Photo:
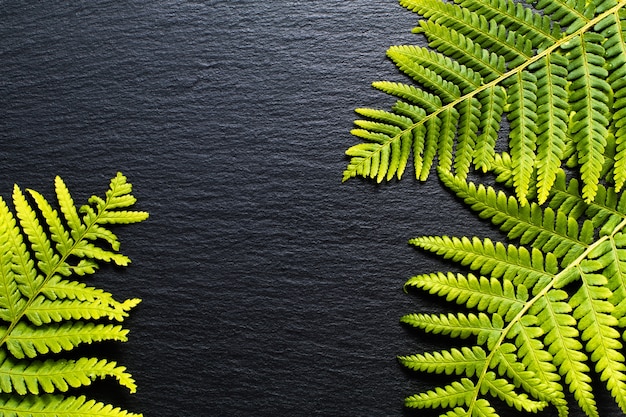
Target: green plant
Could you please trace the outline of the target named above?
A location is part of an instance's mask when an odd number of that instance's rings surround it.
[[[14,216],[5,201],[0,198],[0,415],[7,417],[45,416],[56,417],[83,416],[140,416],[81,396],[67,395],[77,392],[97,378],[114,377],[123,386],[134,392],[135,382],[125,368],[105,359],[83,357],[76,359],[67,358],[63,353],[84,344],[102,341],[126,341],[128,330],[113,322],[122,322],[139,300],[116,301],[110,293],[74,280],[97,271],[100,261],[125,267],[131,260],[119,252],[120,243],[110,226],[140,222],[149,217],[146,212],[126,210],[135,203],[131,185],[119,172],[112,180],[104,198],[92,196],[87,204],[77,209],[64,182],[57,177],[54,185],[60,213],[38,192],[29,189],[26,195],[16,185],[13,192]]]
[[[427,291],[462,307],[462,311],[446,314],[415,313],[404,316],[401,321],[425,331],[468,340],[465,347],[398,357],[401,363],[414,370],[455,376],[455,382],[406,398],[408,407],[446,409],[445,416],[497,416],[493,399],[532,413],[553,406],[562,417],[568,414],[567,389],[589,417],[599,415],[591,377],[596,375],[626,414],[626,370],[624,350],[626,315],[626,197],[622,192],[626,176],[626,0],[537,0],[524,4],[510,0],[403,0],[399,3],[423,17],[414,32],[424,35],[430,47],[393,46],[387,54],[415,83],[375,82],[374,87],[399,98],[391,110],[357,109],[361,117],[352,133],[365,141],[350,148],[344,180],[358,175],[381,181],[403,176],[411,154],[417,179],[425,180],[435,164],[441,182],[482,218],[491,221],[507,237],[502,243],[483,238],[425,236],[410,240],[413,245],[461,265],[465,273],[427,273],[410,278],[404,287]]]

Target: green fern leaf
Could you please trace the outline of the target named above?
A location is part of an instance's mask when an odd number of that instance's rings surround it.
[[[30,396],[18,397],[6,395],[0,395],[0,410],[3,410],[7,417],[31,417],[34,415],[44,417],[79,417],[90,416],[113,417],[141,417],[141,414],[135,414],[92,400],[87,400],[85,396],[75,397],[64,397],[57,395]]]
[[[466,375],[468,378],[482,371],[485,365],[486,353],[480,346],[473,346],[472,348],[464,347],[460,350],[454,348],[449,351],[445,351],[411,355],[407,356],[401,356],[397,359],[406,367],[416,371],[421,371],[449,375],[453,374],[458,375]]]
[[[454,169],[459,177],[465,178],[472,168],[485,172],[495,171],[496,139],[505,132],[502,126],[504,116],[511,123],[507,139],[510,151],[513,185],[520,204],[524,206],[536,186],[540,205],[546,201],[561,165],[566,162],[579,169],[583,185],[582,194],[587,203],[593,201],[606,164],[605,150],[615,134],[615,161],[610,178],[619,191],[626,180],[626,150],[623,118],[626,101],[626,84],[623,80],[626,52],[623,2],[607,1],[596,5],[575,0],[540,0],[532,7],[510,0],[460,0],[453,4],[438,0],[402,0],[401,4],[420,15],[419,27],[413,31],[425,36],[431,49],[407,45],[390,47],[388,55],[417,85],[383,82],[373,84],[379,89],[408,101],[415,106],[411,125],[401,125],[383,121],[371,126],[359,120],[355,135],[370,143],[353,146],[347,153],[350,161],[342,179],[360,176],[376,178],[379,182],[398,173],[390,160],[402,161],[405,167],[413,147],[397,145],[417,137],[419,144],[413,149],[415,159],[425,159],[415,162],[416,178],[426,180],[428,168],[434,164],[447,171]],[[392,114],[407,116],[400,108],[392,108]],[[452,109],[459,113],[460,118],[450,117]],[[439,155],[438,162],[430,159],[435,153]]]
[[[585,33],[573,38],[561,47],[568,52],[566,56],[569,61],[568,72],[568,79],[571,84],[569,88],[571,93],[569,98],[571,109],[574,113],[570,130],[573,139],[577,146],[578,158],[581,169],[581,176],[584,183],[583,196],[587,201],[592,201],[596,191],[604,158],[608,123],[608,99],[611,89],[606,79],[608,74],[605,68],[604,49],[601,45],[602,38],[599,34]]]
[[[136,390],[135,383],[123,366],[96,358],[56,359],[51,355],[72,350],[81,344],[109,340],[126,341],[128,331],[121,326],[105,323],[111,321],[122,322],[139,302],[137,298],[118,302],[109,293],[68,278],[95,273],[99,262],[112,262],[118,265],[126,265],[131,261],[119,251],[120,242],[108,227],[112,225],[136,223],[147,219],[147,213],[129,209],[137,201],[131,194],[132,188],[123,175],[119,174],[112,179],[104,198],[93,196],[87,205],[77,209],[67,188],[60,178],[55,179],[55,188],[60,212],[56,209],[38,192],[29,189],[26,195],[15,185],[13,195],[14,217],[5,202],[0,199],[0,364],[0,405],[0,414],[8,416],[85,416],[139,416],[116,408],[80,397],[64,397],[56,394],[88,385],[96,378],[112,377],[132,392]]]
[[[473,392],[475,388],[471,380],[464,378],[459,382],[454,382],[450,385],[420,394],[409,397],[405,399],[405,406],[416,408],[427,408],[454,407],[458,405],[466,405],[470,400]]]
[[[125,342],[127,338],[128,330],[118,325],[104,324],[98,324],[91,322],[75,322],[71,323],[53,324],[46,326],[35,326],[28,324],[20,323],[16,325],[10,335],[6,336],[6,346],[12,355],[20,359],[25,357],[34,358],[41,355],[71,350],[80,345],[109,340]]]
[[[537,90],[546,92],[537,98],[537,114],[536,129],[539,133],[537,139],[538,146],[536,163],[537,169],[537,190],[539,203],[544,203],[547,199],[554,183],[563,158],[569,120],[566,83],[567,71],[567,60],[559,55],[551,55],[543,58],[529,67],[534,73],[537,78]]]
[[[494,86],[480,93],[477,97],[480,102],[480,107],[485,112],[485,116],[480,120],[481,125],[478,129],[482,132],[476,141],[476,145],[473,157],[473,161],[477,169],[483,172],[487,172],[491,170],[495,159],[495,150],[503,114],[506,103],[506,90],[499,86]]]
[[[119,366],[114,362],[92,358],[81,358],[77,360],[52,360],[27,362],[4,357],[0,363],[0,393],[16,393],[20,395],[61,392],[66,392],[72,388],[78,388],[90,385],[97,378],[115,377],[121,385],[129,389],[132,394],[136,391],[136,385],[131,375],[127,373],[125,368]]]
[[[360,175],[381,180],[401,177],[412,155],[416,178],[425,180],[434,165],[443,184],[482,219],[492,222],[503,234],[503,242],[477,237],[424,236],[412,239],[409,243],[458,265],[462,271],[422,273],[409,278],[404,288],[425,291],[455,305],[453,314],[412,313],[401,317],[401,322],[426,332],[465,340],[468,346],[398,357],[401,364],[416,371],[460,376],[460,380],[407,397],[407,407],[443,409],[444,416],[498,416],[491,399],[522,411],[537,412],[553,407],[561,417],[568,416],[567,390],[588,417],[600,416],[591,376],[595,375],[626,414],[626,360],[623,341],[626,325],[626,194],[622,194],[626,173],[626,0],[534,0],[526,3],[508,0],[399,0],[402,5],[421,16],[413,32],[427,40],[429,48],[406,45],[389,48],[388,56],[412,83],[377,82],[373,86],[400,99],[389,111],[360,109],[354,133],[366,141],[348,149],[349,162],[343,180]],[[19,289],[38,279],[20,272]],[[45,264],[48,249],[43,246],[35,258]],[[14,287],[0,301],[14,297]],[[474,178],[487,181],[476,185]]]
[[[594,364],[594,368],[620,407],[625,410],[626,377],[619,319],[615,312],[617,308],[624,309],[623,299],[613,294],[625,292],[623,271],[626,271],[622,247],[626,241],[621,231],[626,225],[626,212],[617,210],[623,206],[611,188],[601,190],[594,204],[586,204],[580,193],[570,193],[568,200],[575,194],[587,208],[581,216],[592,216],[585,223],[596,233],[581,231],[568,220],[555,225],[553,209],[530,205],[521,208],[508,196],[498,205],[495,191],[469,192],[474,186],[456,187],[474,197],[473,208],[482,214],[486,210],[475,201],[491,202],[489,217],[499,225],[504,217],[509,223],[505,231],[514,230],[519,225],[535,225],[530,240],[523,235],[509,233],[509,239],[526,239],[527,244],[541,242],[532,251],[478,239],[431,237],[412,239],[412,243],[480,273],[485,276],[442,274],[425,274],[411,278],[406,285],[444,297],[447,301],[480,311],[482,316],[461,314],[437,316],[416,314],[403,317],[402,321],[426,331],[464,338],[474,335],[479,343],[488,349],[483,369],[498,366],[500,376],[474,373],[472,366],[467,375],[477,377],[474,400],[488,392],[520,410],[535,411],[542,409],[544,401],[549,401],[565,416],[565,406],[561,378],[565,382],[580,406],[588,416],[598,416],[598,411],[589,373],[588,361]],[[572,256],[570,244],[567,253],[559,249],[559,245],[546,245],[552,239],[536,238],[560,233],[560,240],[576,242],[579,248]],[[612,230],[596,219],[603,210],[610,212],[603,219],[620,216],[620,223],[611,220]],[[536,399],[529,402],[513,393],[512,386],[521,386]],[[425,360],[429,356],[423,355],[416,359],[419,369],[434,372],[429,366],[438,362]],[[459,374],[469,362],[466,357],[448,366]],[[459,323],[470,325],[465,333],[458,329]],[[409,357],[402,357],[401,362],[414,367]],[[500,387],[509,387],[497,390],[489,380],[497,380]],[[470,401],[468,413],[475,409],[474,402]],[[560,192],[554,191],[555,199],[561,200]],[[574,284],[578,290],[563,291]],[[505,344],[506,339],[513,339],[515,345]],[[461,181],[446,178],[457,186]],[[533,388],[531,380],[537,381]]]

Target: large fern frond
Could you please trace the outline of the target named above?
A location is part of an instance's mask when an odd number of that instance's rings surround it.
[[[126,341],[128,331],[120,325],[106,322],[122,322],[139,300],[116,301],[110,293],[75,281],[78,277],[95,272],[102,261],[124,266],[131,260],[119,252],[120,242],[109,225],[136,223],[148,218],[148,213],[129,209],[135,202],[131,186],[123,175],[119,174],[111,180],[109,189],[103,198],[94,196],[89,199],[89,203],[77,209],[64,182],[58,177],[54,183],[59,210],[55,209],[41,194],[33,190],[23,191],[15,185],[12,200],[15,212],[0,197],[0,414],[8,416],[140,416],[81,397],[64,397],[62,393],[89,385],[94,379],[112,377],[133,393],[136,389],[134,381],[124,368],[113,362],[97,358],[56,359],[49,355],[71,350],[80,345],[106,340]]]
[[[477,238],[422,237],[410,240],[413,245],[457,263],[470,271],[466,274],[438,273],[418,275],[408,280],[405,286],[440,296],[471,311],[454,315],[410,314],[402,318],[403,322],[428,332],[468,339],[472,344],[459,350],[400,356],[400,362],[412,369],[428,372],[461,375],[466,379],[449,386],[408,397],[405,404],[410,407],[454,408],[457,415],[476,416],[482,413],[481,401],[491,401],[490,397],[497,397],[511,406],[531,412],[542,410],[548,402],[562,415],[567,415],[566,387],[582,409],[590,417],[599,415],[591,375],[595,371],[622,410],[626,413],[626,366],[624,362],[623,345],[626,284],[626,199],[611,187],[599,186],[592,203],[583,196],[585,185],[575,180],[567,181],[562,171],[558,171],[546,207],[534,203],[522,206],[518,199],[490,186],[477,185],[440,169],[441,180],[483,218],[490,220],[504,232],[509,243]],[[441,393],[458,392],[454,405],[440,401]],[[464,386],[463,391],[450,388]]]
[[[411,46],[393,46],[387,54],[402,72],[411,78],[414,83],[375,82],[374,86],[400,99],[390,112],[367,109],[357,110],[365,119],[357,121],[353,134],[365,141],[348,149],[349,163],[343,174],[344,181],[355,176],[371,177],[379,181],[402,177],[412,154],[417,179],[425,180],[434,164],[465,179],[472,168],[485,172],[496,172],[497,138],[506,134],[503,124],[507,119],[511,127],[506,138],[509,149],[514,190],[520,205],[526,205],[534,180],[539,204],[546,202],[560,167],[567,161],[579,169],[583,183],[582,196],[587,203],[593,203],[606,161],[605,151],[610,141],[616,142],[615,161],[610,180],[618,192],[626,180],[626,128],[623,121],[626,103],[626,83],[624,79],[626,54],[624,1],[611,0],[592,2],[557,0],[539,0],[525,4],[511,0],[455,0],[454,4],[439,0],[401,0],[400,4],[422,16],[416,31],[424,35],[430,48]]]

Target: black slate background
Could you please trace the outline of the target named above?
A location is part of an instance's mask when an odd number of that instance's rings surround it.
[[[423,234],[494,234],[490,227],[473,219],[434,179],[421,185],[410,179],[382,186],[356,179],[341,185],[345,149],[356,142],[349,134],[356,106],[386,107],[393,101],[368,86],[372,80],[401,78],[384,55],[388,45],[420,41],[410,31],[417,19],[393,0],[223,1],[0,1],[0,194],[8,199],[14,183],[52,195],[53,176],[62,175],[80,204],[92,193],[103,193],[115,171],[122,171],[134,185],[139,208],[152,213],[148,222],[119,230],[124,250],[135,262],[125,270],[106,268],[89,280],[121,297],[139,297],[144,300],[127,321],[131,332],[128,344],[102,346],[103,353],[127,366],[138,382],[138,394],[130,395],[110,382],[96,384],[92,395],[150,416],[397,416],[407,414],[401,399],[428,386],[433,378],[412,375],[399,368],[394,356],[433,348],[440,343],[399,326],[400,315],[417,310],[435,311],[440,308],[430,299],[402,293],[402,284],[409,276],[446,266],[406,245],[408,238]]]

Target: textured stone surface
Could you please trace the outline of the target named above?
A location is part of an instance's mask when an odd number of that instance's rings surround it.
[[[83,2],[54,1],[45,3],[9,1],[0,2],[0,194],[8,197],[13,182],[50,194],[54,175],[63,176],[78,202],[107,187],[108,179],[120,169],[134,185],[139,207],[152,213],[149,222],[121,229],[123,249],[135,262],[126,270],[105,269],[90,279],[122,298],[136,296],[145,300],[129,319],[130,343],[104,347],[108,354],[130,368],[140,389],[133,397],[109,384],[96,384],[95,395],[149,416],[403,416],[402,399],[428,383],[428,377],[416,378],[399,368],[394,356],[432,348],[434,344],[398,325],[400,315],[423,308],[435,311],[433,301],[404,294],[401,286],[408,276],[438,267],[436,261],[412,250],[405,241],[419,234],[485,234],[491,229],[469,217],[435,180],[421,186],[410,179],[382,187],[356,179],[340,185],[344,149],[356,142],[349,134],[356,106],[388,107],[392,100],[368,86],[377,79],[401,79],[384,55],[389,45],[416,41],[410,31],[416,19],[391,0],[242,1],[97,1]]]

